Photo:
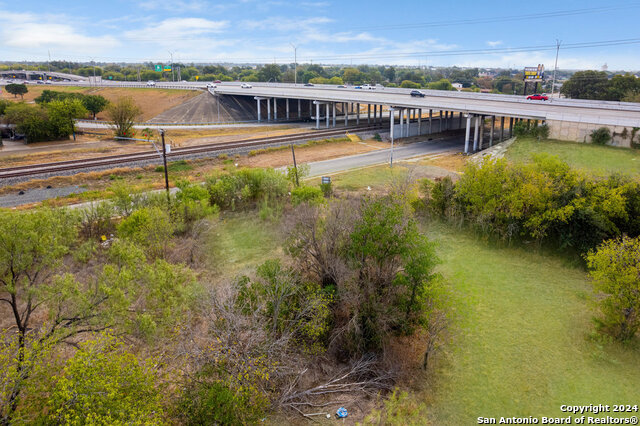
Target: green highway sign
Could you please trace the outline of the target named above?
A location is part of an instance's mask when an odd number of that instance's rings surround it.
[[[162,65],[155,65],[155,71],[158,72],[162,72]]]

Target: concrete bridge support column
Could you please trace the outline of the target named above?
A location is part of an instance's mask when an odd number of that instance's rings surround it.
[[[297,100],[298,108],[298,113],[297,118],[300,119],[301,119],[301,99],[299,99]]]
[[[286,98],[286,120],[289,120],[290,118],[290,113],[289,102],[289,98]]]
[[[421,135],[422,117],[422,109],[418,109],[418,135]]]
[[[274,116],[274,121],[276,121],[278,120],[277,111],[277,98],[274,97],[273,99],[274,109],[274,113],[273,118]]]
[[[320,111],[320,104],[318,103],[316,103],[316,129],[319,129]]]
[[[492,147],[494,139],[495,125],[496,116],[492,116],[491,122],[490,139],[489,143],[489,147]]]
[[[367,104],[367,123],[370,124],[371,122],[371,104]]]
[[[403,124],[404,120],[404,111],[403,109],[399,109],[399,117],[400,133],[400,137],[401,139],[404,135],[404,128]]]
[[[336,128],[336,106],[335,102],[332,102],[332,116],[333,114],[332,121],[332,127]]]
[[[256,97],[257,105],[257,118],[258,122],[261,122],[261,99],[257,98]]]
[[[463,113],[461,112],[459,112],[458,123],[457,129],[458,127],[458,129],[462,128],[462,119]]]
[[[466,118],[465,142],[464,154],[468,154],[469,150],[470,135],[471,121],[471,116],[469,113]]]
[[[501,117],[501,124],[500,139],[501,143],[504,139],[504,134],[505,120],[505,116]]]
[[[484,132],[485,116],[480,116],[479,118],[480,122],[480,126],[479,133],[480,133],[479,140],[479,150],[482,150],[483,148],[484,136]]]
[[[390,129],[391,147],[390,160],[390,164],[392,167],[393,155],[394,135],[394,121],[395,111],[393,107],[389,107],[390,125]]]
[[[478,147],[479,135],[479,116],[475,116],[474,118],[475,124],[474,132],[473,151],[477,151]]]
[[[432,120],[433,116],[432,113],[432,109],[429,109],[429,134],[432,134]]]
[[[357,106],[356,117],[356,125],[359,125],[360,123],[360,103],[357,103],[356,106]]]
[[[329,128],[330,126],[330,106],[328,101],[327,103],[325,103],[326,122],[326,128]]]
[[[509,136],[510,138],[513,137],[513,133],[514,119],[513,117],[510,118],[509,129]]]
[[[382,115],[383,105],[380,105],[379,108],[379,124],[382,124],[382,117],[383,119]]]
[[[267,121],[271,121],[271,103],[270,99],[266,99],[267,107]]]
[[[439,133],[442,132],[443,128],[442,118],[443,116],[443,111],[441,110],[439,110]]]
[[[348,126],[348,117],[347,104],[345,103],[343,103],[343,109],[344,117],[345,127]]]

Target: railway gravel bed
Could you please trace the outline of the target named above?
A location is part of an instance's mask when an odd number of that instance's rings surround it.
[[[130,162],[122,163],[115,165],[96,166],[79,169],[40,173],[27,176],[9,177],[0,178],[0,187],[8,186],[36,179],[46,179],[58,176],[70,176],[76,174],[85,172],[102,171],[117,168],[125,167],[134,168],[152,165],[162,165],[162,158],[158,155],[155,159],[143,160],[134,160]],[[266,143],[259,146],[255,146],[232,148],[224,150],[198,153],[186,153],[183,155],[174,155],[167,160],[170,162],[181,160],[191,160],[198,159],[215,158],[219,155],[224,153],[228,155],[242,155],[254,150],[293,144],[298,145],[304,144],[314,138],[300,139],[302,140],[280,142]],[[359,134],[356,130],[353,134]],[[340,137],[336,135],[330,138]]]

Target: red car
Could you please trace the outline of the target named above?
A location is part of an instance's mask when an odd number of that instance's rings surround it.
[[[214,83],[219,84],[223,82],[219,80],[215,80]]]
[[[547,95],[543,94],[535,94],[527,97],[527,100],[541,100],[546,101],[549,99]]]

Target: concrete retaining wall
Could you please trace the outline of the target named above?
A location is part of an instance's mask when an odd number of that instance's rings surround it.
[[[631,147],[631,136],[633,129],[632,127],[616,126],[605,126],[599,124],[576,122],[547,120],[547,123],[550,129],[550,138],[564,140],[587,143],[591,142],[590,135],[592,131],[602,127],[608,127],[612,134],[613,138],[610,144],[615,146],[626,147]],[[628,136],[624,139],[621,135],[626,127]],[[640,141],[640,130],[636,134],[636,142]]]

